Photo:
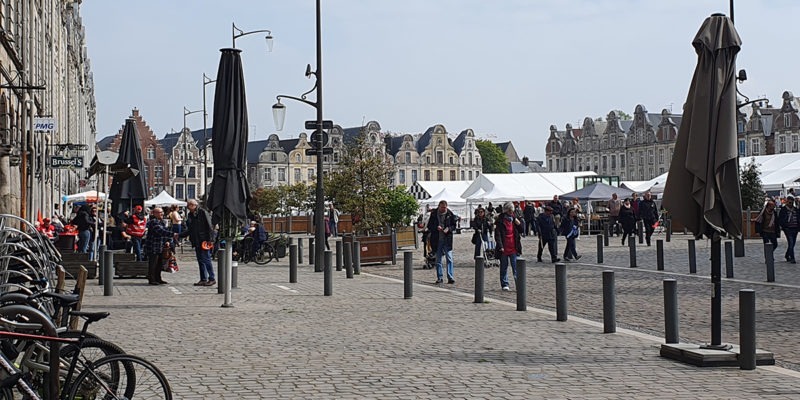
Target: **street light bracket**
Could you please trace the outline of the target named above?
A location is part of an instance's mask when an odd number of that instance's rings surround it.
[[[273,47],[273,37],[270,30],[262,29],[264,30],[257,30],[245,32],[234,25],[236,24],[232,22],[232,40],[233,48],[236,48],[235,41],[237,38],[248,35],[258,33],[267,33],[267,36],[265,37],[267,44],[268,52],[271,52]]]

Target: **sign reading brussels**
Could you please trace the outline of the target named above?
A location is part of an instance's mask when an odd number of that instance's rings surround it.
[[[38,131],[54,133],[57,128],[57,122],[55,118],[49,118],[36,117],[34,120],[34,131]]]
[[[70,157],[50,156],[50,168],[68,168],[73,167],[82,168],[84,163],[83,157],[80,156],[76,157]]]

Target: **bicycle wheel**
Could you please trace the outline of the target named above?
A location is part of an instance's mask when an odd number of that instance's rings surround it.
[[[116,399],[120,398],[129,399],[157,399],[172,400],[172,394],[171,389],[166,378],[160,370],[143,358],[124,354],[118,354],[102,358],[96,362],[89,368],[84,369],[68,389],[68,399]],[[131,369],[134,374],[126,374],[117,378],[113,376],[113,368],[120,369],[120,363],[126,370]]]
[[[254,260],[256,264],[261,265],[267,264],[271,259],[271,255],[269,251],[262,246],[255,255]]]

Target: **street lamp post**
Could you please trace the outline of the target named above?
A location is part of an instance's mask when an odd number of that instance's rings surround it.
[[[208,84],[216,82],[216,79],[212,79],[203,72],[203,144],[202,148],[203,154],[203,165],[202,180],[201,180],[203,191],[202,197],[204,198],[206,193],[206,189],[208,185],[207,168],[208,159],[207,152],[208,148],[207,125],[207,112],[206,91],[206,87]]]
[[[282,130],[285,118],[285,106],[279,101],[284,98],[300,101],[313,107],[317,110],[316,117],[316,176],[315,209],[314,215],[315,223],[315,271],[319,272],[323,270],[325,236],[324,215],[323,164],[323,137],[322,133],[323,121],[322,63],[321,24],[321,13],[320,0],[316,0],[316,56],[317,70],[312,72],[309,64],[305,72],[306,77],[315,76],[316,80],[314,87],[299,98],[285,95],[278,95],[276,104],[272,106],[276,130]],[[306,99],[307,95],[316,89],[316,100],[312,102]]]
[[[183,150],[182,159],[184,183],[183,192],[184,190],[184,200],[188,200],[188,184],[187,180],[188,174],[187,159],[187,155],[190,149],[189,143],[187,138],[184,138]],[[186,107],[184,105],[183,112],[183,124],[182,135],[187,135],[191,136],[191,131],[188,131],[186,120],[186,116],[196,113],[202,112],[205,110],[199,110],[191,111]]]

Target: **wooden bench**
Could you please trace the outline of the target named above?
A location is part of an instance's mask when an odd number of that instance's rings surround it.
[[[86,253],[65,252],[61,254],[62,261],[61,264],[64,268],[69,276],[73,278],[77,277],[80,271],[80,267],[83,266],[87,272],[87,279],[93,279],[97,277],[97,273],[98,263],[89,259],[89,254]]]
[[[142,277],[146,278],[148,274],[148,261],[135,261],[135,254],[131,253],[114,253],[114,265],[115,275],[118,277],[128,277],[132,278],[137,277]]]

